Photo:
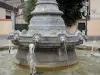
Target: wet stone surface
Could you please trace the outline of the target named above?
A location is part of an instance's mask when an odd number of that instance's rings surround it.
[[[39,74],[42,75],[100,75],[100,57],[90,56],[89,53],[90,55],[90,51],[80,50],[76,50],[77,55],[79,59],[79,63],[71,67],[68,67],[68,69],[58,70],[51,70],[53,71],[47,70],[42,70],[40,71],[44,71]],[[29,69],[23,66],[23,67],[16,65],[16,64],[15,61],[14,63],[15,59],[16,50],[11,51],[11,54],[8,53],[10,52],[6,50],[4,51],[0,51],[0,75],[29,75]]]

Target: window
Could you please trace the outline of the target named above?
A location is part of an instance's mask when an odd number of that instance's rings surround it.
[[[86,28],[84,21],[83,23],[78,23],[78,28],[82,33],[82,31],[87,29]]]
[[[6,14],[6,19],[11,19],[11,16],[7,16]]]
[[[11,11],[7,10],[6,11],[6,19],[11,19]]]

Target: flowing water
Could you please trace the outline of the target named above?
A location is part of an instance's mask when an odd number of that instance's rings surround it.
[[[41,69],[40,75],[100,75],[100,57],[90,56],[89,57],[90,51],[88,50],[89,51],[85,50],[76,50],[77,55],[79,59],[79,63],[78,63],[75,65],[68,67],[68,69],[58,70],[52,69],[54,70],[43,70]],[[29,68],[28,68],[24,66],[20,66],[15,63],[16,59],[15,61],[15,57],[17,50],[15,49],[13,50],[11,50],[11,54],[9,54],[9,50],[0,51],[0,75],[29,75]]]

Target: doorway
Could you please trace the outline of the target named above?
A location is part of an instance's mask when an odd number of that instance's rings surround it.
[[[84,22],[82,23],[78,23],[78,31],[79,29],[82,33],[83,29],[85,31],[86,30],[86,26]]]

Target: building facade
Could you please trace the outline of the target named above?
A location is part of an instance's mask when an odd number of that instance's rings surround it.
[[[87,29],[87,36],[100,36],[100,0],[88,0],[90,3],[90,9],[89,7],[90,11],[90,17],[87,21],[87,25],[85,28],[84,23],[86,24],[86,20],[85,19],[83,20],[78,21],[79,24],[80,22],[80,28],[85,29]],[[11,15],[12,11],[7,9],[8,8],[2,8],[4,7],[0,6],[0,35],[8,35],[10,31],[11,33],[12,29],[12,26],[13,24]],[[24,23],[23,17],[21,16],[17,16],[17,20],[16,21],[19,25],[23,22]],[[18,1],[21,3],[21,0]],[[10,8],[11,10],[11,7]],[[22,12],[22,9],[21,10]],[[20,11],[19,12],[20,14]]]
[[[87,34],[88,32],[88,36],[100,36],[100,0],[90,0],[90,20],[88,21],[87,30],[88,28]]]
[[[9,33],[10,31],[11,33],[12,28],[12,24],[11,15],[11,11],[9,11],[3,8],[0,8],[0,35],[8,35]]]
[[[14,4],[16,3],[11,3],[15,1],[8,1],[8,0],[6,1],[6,0],[0,0],[0,36],[6,36],[9,35],[9,33],[12,31],[12,29],[14,29],[14,21],[11,21],[14,20],[14,16],[18,12],[18,9],[16,7],[14,7],[15,6]],[[17,3],[18,4],[22,3],[20,2],[21,0],[20,1],[19,0],[17,2],[19,1],[20,3]],[[12,4],[14,5],[13,7]],[[15,0],[16,1],[16,0]]]
[[[77,24],[79,29],[82,31],[83,30],[85,30],[87,34],[88,38],[88,40],[100,40],[100,0],[88,0],[89,2],[89,14],[88,12],[89,18],[88,19],[84,18],[85,19],[78,20],[78,24]]]

